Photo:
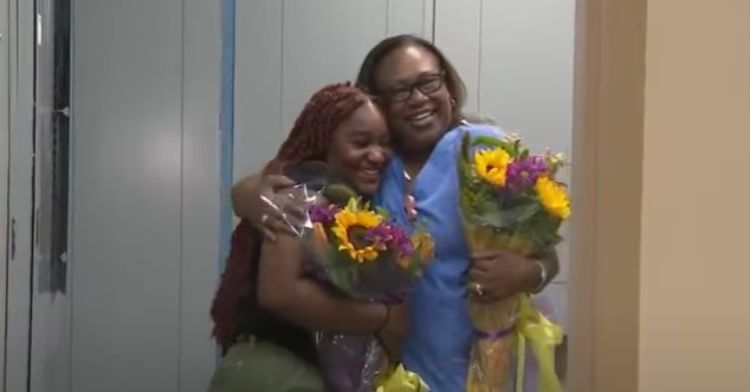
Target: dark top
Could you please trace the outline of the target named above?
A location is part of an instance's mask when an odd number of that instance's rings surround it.
[[[252,296],[244,303],[240,305],[244,310],[240,319],[236,341],[251,335],[260,340],[269,342],[288,350],[302,359],[314,365],[317,365],[317,352],[312,333],[285,320],[271,312],[261,307],[258,301],[257,288],[260,247],[256,245],[254,253],[251,257],[251,276]]]

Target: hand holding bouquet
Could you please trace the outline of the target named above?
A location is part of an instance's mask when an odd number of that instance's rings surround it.
[[[558,232],[562,222],[570,216],[570,202],[564,185],[554,178],[563,163],[560,154],[532,155],[518,138],[473,137],[465,133],[459,156],[460,204],[467,243],[472,252],[479,252],[504,249],[529,257],[551,251],[561,238]],[[554,369],[554,346],[561,342],[562,334],[560,327],[550,322],[537,310],[531,307],[527,294],[518,294],[509,298],[492,302],[483,301],[475,295],[470,296],[469,309],[477,334],[471,357],[467,390],[471,392],[523,392],[526,341],[530,343],[539,366],[539,392],[555,392],[563,391]]]

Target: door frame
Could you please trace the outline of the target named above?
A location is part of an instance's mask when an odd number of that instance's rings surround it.
[[[572,221],[570,301],[571,334],[570,338],[568,390],[578,392],[634,392],[639,388],[640,262],[642,166],[643,150],[646,23],[647,0],[577,0],[575,82],[572,181],[574,185],[572,198],[575,216]]]

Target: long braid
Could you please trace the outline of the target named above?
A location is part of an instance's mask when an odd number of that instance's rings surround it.
[[[311,160],[325,160],[334,130],[359,107],[369,100],[364,90],[349,83],[327,85],[313,95],[300,114],[287,138],[281,146],[275,159],[268,164],[264,170],[265,174],[283,174],[284,166]],[[230,254],[226,270],[221,279],[219,287],[212,304],[211,315],[214,322],[213,335],[225,352],[242,332],[242,326],[247,324],[254,316],[252,307],[257,305],[253,277],[257,270],[262,240],[260,233],[246,220],[242,220],[233,233]]]

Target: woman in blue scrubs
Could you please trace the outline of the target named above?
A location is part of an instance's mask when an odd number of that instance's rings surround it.
[[[436,259],[426,271],[422,282],[409,299],[409,325],[403,343],[401,357],[407,368],[418,373],[435,392],[464,392],[471,345],[474,335],[467,307],[468,290],[472,290],[486,300],[493,301],[521,292],[539,292],[559,273],[556,254],[538,255],[533,261],[505,251],[470,254],[463,237],[458,204],[458,180],[456,170],[456,155],[462,133],[502,135],[501,129],[488,125],[470,124],[460,112],[466,96],[463,82],[453,66],[433,44],[415,36],[401,35],[383,40],[371,50],[364,60],[357,81],[379,98],[390,128],[396,154],[387,168],[376,200],[401,224],[411,225],[417,222],[429,230],[436,242]],[[267,235],[286,228],[279,213],[260,201],[262,195],[283,205],[285,200],[273,191],[289,184],[291,180],[278,177],[261,178],[256,175],[242,180],[232,189],[236,214],[252,221]],[[287,210],[287,220],[295,210],[291,205]]]

